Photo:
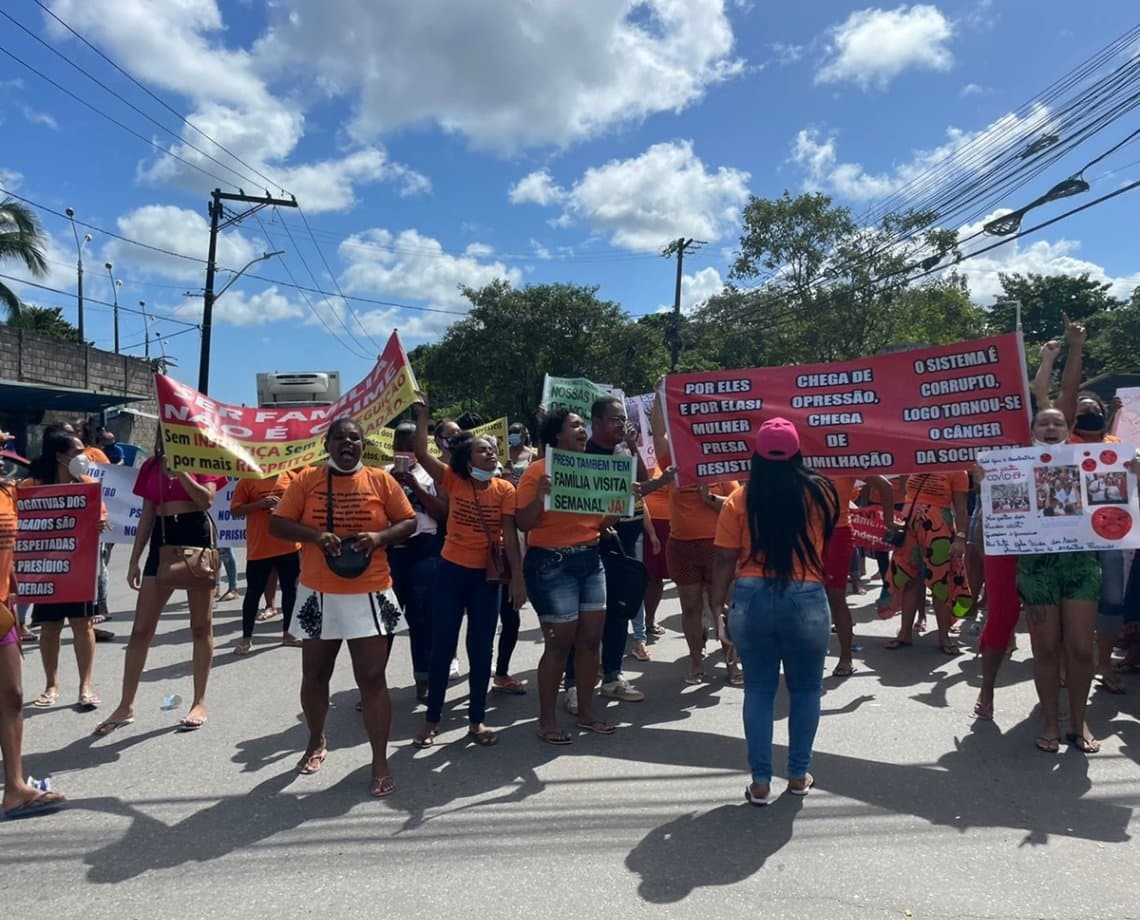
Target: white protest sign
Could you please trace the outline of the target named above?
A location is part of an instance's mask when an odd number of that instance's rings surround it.
[[[1140,388],[1123,388],[1118,390],[1116,395],[1121,399],[1123,406],[1114,418],[1114,434],[1124,442],[1131,443],[1140,443]]]
[[[101,484],[103,501],[107,509],[111,529],[102,535],[101,542],[115,544],[133,544],[142,512],[143,499],[132,492],[139,471],[133,468],[117,465],[91,464],[88,473]],[[216,494],[211,512],[218,529],[218,546],[241,547],[245,546],[246,532],[244,519],[234,519],[230,512],[230,504],[237,480],[232,480]]]
[[[656,397],[654,393],[631,396],[627,396],[625,402],[628,419],[638,431],[638,452],[647,472],[651,474],[657,465],[651,422],[651,415],[654,402]]]
[[[1092,444],[1052,445],[978,452],[978,462],[984,472],[981,496],[986,554],[998,555],[1071,552],[1091,550],[1140,548],[1140,508],[1137,503],[1137,479],[1124,465],[1135,456],[1135,448],[1124,444]]]

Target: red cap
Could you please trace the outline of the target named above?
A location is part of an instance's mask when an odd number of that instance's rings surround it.
[[[798,433],[793,423],[783,417],[776,417],[763,422],[756,435],[755,452],[764,459],[774,461],[789,460],[800,451],[800,442]]]

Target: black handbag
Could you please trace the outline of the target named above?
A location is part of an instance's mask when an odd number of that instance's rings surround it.
[[[351,579],[359,577],[367,571],[371,562],[371,551],[365,552],[357,548],[355,538],[345,538],[340,540],[340,553],[336,555],[325,553],[326,564],[332,572],[342,578]],[[333,513],[333,473],[329,467],[327,482],[328,493],[327,498],[326,531],[334,534]]]
[[[620,539],[604,541],[601,556],[605,574],[607,614],[612,613],[623,616],[630,620],[636,615],[644,600],[645,589],[648,583],[648,571],[643,563],[627,554]]]
[[[918,502],[918,497],[930,474],[922,474],[922,479],[915,494],[915,498],[912,502],[902,530],[894,531],[886,530],[884,536],[884,541],[894,549],[901,548],[905,541],[913,518],[915,507]],[[885,513],[887,509],[884,509],[884,521],[885,519]]]

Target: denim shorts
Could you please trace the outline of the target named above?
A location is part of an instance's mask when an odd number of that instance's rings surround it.
[[[580,612],[604,611],[606,606],[605,576],[597,546],[561,551],[535,547],[528,547],[524,560],[524,575],[528,596],[541,622],[562,623],[577,621]]]

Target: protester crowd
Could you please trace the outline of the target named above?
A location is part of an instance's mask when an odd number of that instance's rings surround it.
[[[369,793],[382,798],[397,790],[387,759],[392,714],[385,669],[405,630],[423,723],[410,742],[420,749],[435,745],[464,623],[468,681],[468,741],[490,747],[500,738],[487,719],[487,693],[527,694],[529,686],[509,669],[524,604],[533,607],[544,645],[536,676],[537,736],[543,744],[570,745],[584,733],[610,735],[619,729],[597,707],[594,695],[632,705],[646,697],[621,671],[626,655],[647,661],[663,628],[655,619],[666,579],[677,587],[687,654],[678,667],[678,683],[698,684],[714,678],[709,642],[719,643],[726,684],[742,687],[750,779],[744,797],[755,806],[768,803],[771,791],[774,702],[782,670],[789,695],[788,790],[806,796],[830,634],[838,639],[837,680],[854,674],[852,616],[846,597],[860,586],[865,556],[873,555],[884,585],[877,614],[901,619],[886,648],[903,654],[920,640],[931,605],[939,652],[956,657],[964,622],[980,626],[981,687],[973,715],[994,719],[996,679],[1025,610],[1042,721],[1035,747],[1054,754],[1064,742],[1089,755],[1100,747],[1084,716],[1094,676],[1107,693],[1125,693],[1118,673],[1140,669],[1140,565],[1128,567],[1122,551],[986,555],[979,467],[895,477],[827,477],[804,466],[799,431],[787,418],[768,418],[755,433],[750,468],[742,481],[709,485],[677,481],[660,402],[651,423],[658,468],[646,469],[622,398],[599,397],[586,418],[565,408],[540,409],[532,423],[512,423],[506,445],[471,432],[480,420],[432,418],[426,395],[394,433],[395,459],[385,470],[364,465],[365,433],[353,418],[336,419],[325,434],[326,463],[262,480],[241,479],[230,510],[248,526],[242,632],[231,653],[249,655],[258,623],[281,615],[281,644],[301,647],[300,703],[310,736],[295,769],[306,776],[320,770],[329,752],[325,730],[330,682],[342,643],[347,644],[372,754]],[[172,471],[159,450],[140,467],[134,491],[144,500],[126,577],[139,595],[124,661],[120,701],[93,731],[108,736],[135,721],[134,699],[160,615],[175,591],[186,590],[190,613],[193,698],[177,729],[196,732],[207,723],[206,695],[213,648],[212,618],[221,561],[207,510],[225,478]],[[1113,406],[1077,389],[1085,332],[1069,324],[1064,380],[1054,399],[1048,381],[1063,344],[1046,344],[1034,389],[1033,444],[1108,442]],[[544,449],[631,457],[635,470],[631,516],[572,513],[547,507],[552,484]],[[60,793],[28,786],[22,774],[22,644],[35,634],[20,622],[0,621],[0,740],[5,770],[4,809],[8,816],[42,813],[60,805]],[[89,425],[48,429],[29,480],[0,484],[0,568],[0,602],[15,608],[15,496],[28,487],[87,479],[83,457],[106,463]],[[91,605],[34,605],[46,688],[30,705],[49,708],[63,699],[58,654],[64,622],[72,628],[78,671],[78,705],[92,711],[102,704],[94,686],[96,618],[106,612],[104,587]],[[853,507],[881,507],[891,551],[874,553],[856,547],[850,517]],[[1037,481],[1038,506],[1053,515],[1072,514],[1080,493],[1061,471]],[[995,493],[993,515],[1028,509],[1028,496],[1006,489]],[[1067,731],[1057,709],[1062,686],[1069,697]],[[1098,482],[1101,492],[1125,487],[1118,475]]]

